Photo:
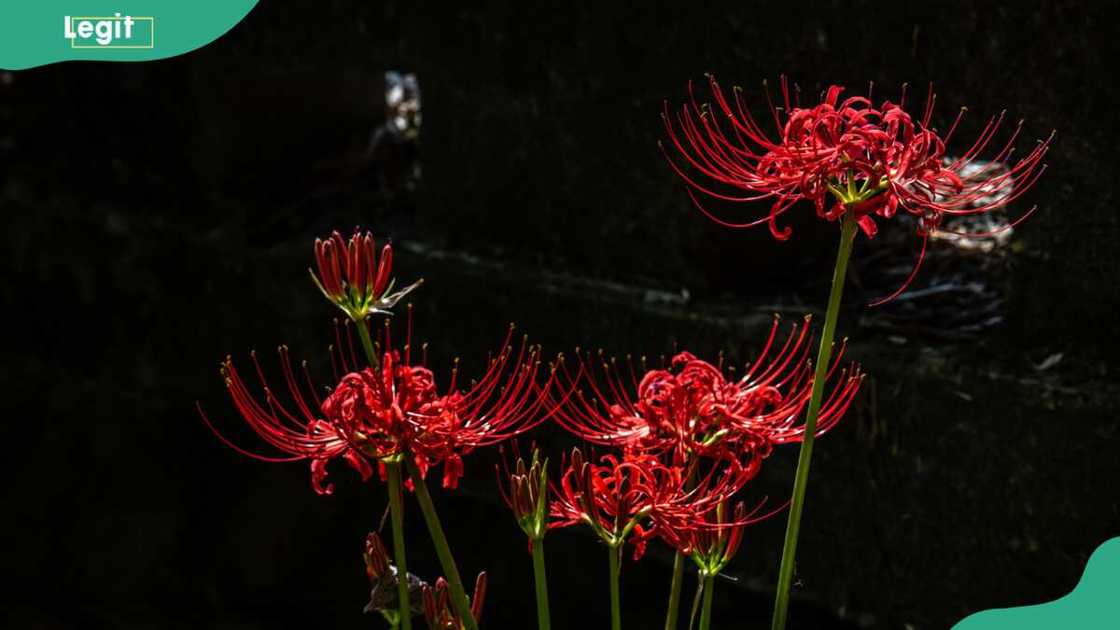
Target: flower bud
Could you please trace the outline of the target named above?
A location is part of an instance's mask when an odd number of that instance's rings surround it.
[[[403,297],[421,284],[421,279],[398,292],[392,293],[393,282],[390,278],[392,269],[393,252],[391,244],[384,245],[379,258],[376,253],[375,241],[371,233],[358,231],[347,241],[336,231],[327,239],[316,239],[314,248],[318,273],[310,269],[313,281],[327,299],[344,311],[354,322],[362,322],[373,313],[390,314],[390,310]]]

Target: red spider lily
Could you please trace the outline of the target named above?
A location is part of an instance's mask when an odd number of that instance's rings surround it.
[[[444,464],[444,487],[454,488],[463,473],[462,456],[478,447],[497,443],[530,429],[544,419],[536,414],[543,401],[536,393],[540,349],[522,340],[519,352],[512,351],[512,327],[485,374],[467,390],[457,390],[457,367],[453,369],[446,395],[438,393],[433,373],[427,367],[411,365],[410,344],[406,343],[402,352],[392,348],[389,328],[385,326],[383,359],[378,368],[357,368],[351,347],[348,360],[340,334],[338,350],[332,354],[332,364],[344,373],[327,399],[319,400],[305,368],[306,385],[314,411],[293,372],[286,347],[280,350],[283,373],[294,402],[294,412],[281,404],[273,394],[253,353],[253,358],[266,404],[262,405],[252,396],[230,359],[223,363],[222,372],[235,405],[254,431],[288,457],[260,456],[237,446],[221,435],[203,415],[208,425],[225,442],[243,454],[267,461],[311,460],[313,488],[322,495],[334,492],[331,484],[324,485],[327,461],[341,456],[367,479],[372,471],[369,459],[380,461],[410,454],[423,472],[430,466]]]
[[[709,509],[708,513],[685,527],[677,528],[666,526],[659,528],[658,537],[685,555],[689,555],[705,575],[715,575],[721,572],[738,551],[745,529],[749,526],[766,519],[785,509],[785,505],[762,515],[756,516],[762,507],[762,502],[752,510],[748,512],[742,502],[737,502],[729,520],[727,512],[728,503],[721,503]]]
[[[589,525],[602,540],[612,547],[617,547],[628,541],[635,545],[634,559],[641,557],[649,540],[662,526],[679,531],[699,522],[699,517],[740,490],[758,471],[761,460],[754,457],[746,467],[735,461],[718,470],[714,468],[702,479],[695,483],[689,483],[690,474],[680,467],[663,465],[656,457],[641,455],[620,458],[614,455],[603,455],[597,464],[586,460],[577,447],[564,467],[559,486],[552,485],[551,528],[564,527],[581,523]]]
[[[422,592],[423,609],[426,622],[430,630],[462,630],[464,626],[461,619],[451,604],[448,584],[444,578],[439,577],[434,588],[424,584]],[[470,603],[471,614],[476,622],[480,619],[486,594],[487,578],[486,573],[482,572],[477,577],[473,596]]]
[[[673,358],[671,369],[650,370],[639,379],[632,366],[624,376],[615,363],[600,360],[597,370],[586,357],[580,375],[561,368],[560,390],[575,390],[563,404],[553,403],[552,414],[564,428],[588,442],[621,448],[628,452],[660,454],[672,453],[672,461],[679,466],[686,465],[695,454],[712,457],[768,455],[771,445],[799,441],[805,432],[799,421],[811,395],[813,370],[808,358],[812,340],[807,316],[803,326],[793,325],[783,344],[775,344],[779,323],[776,317],[764,347],[739,379],[727,379],[723,370],[684,351]],[[826,398],[817,425],[816,436],[826,432],[844,415],[863,379],[857,368],[839,369],[844,352],[841,346],[827,375],[836,384]],[[587,393],[576,389],[580,376],[586,373]]]
[[[412,437],[413,427],[409,421],[410,414],[423,413],[438,403],[433,374],[426,368],[400,364],[398,353],[388,351],[378,369],[368,368],[346,374],[321,406],[322,412],[328,420],[349,443],[370,458],[382,460],[400,455]]]
[[[778,226],[778,218],[800,200],[811,201],[820,217],[833,221],[852,211],[866,235],[873,238],[877,230],[872,215],[890,219],[899,208],[918,218],[922,245],[915,271],[898,291],[878,303],[891,299],[908,286],[920,265],[929,233],[939,227],[944,216],[987,213],[1012,203],[1034,184],[1045,169],[1043,162],[1053,134],[1004,170],[994,163],[1012,159],[1022,121],[979,177],[962,175],[992,143],[1005,114],[990,119],[975,142],[961,157],[949,160],[944,152],[966,109],[961,110],[943,137],[930,125],[935,99],[931,86],[920,120],[905,112],[905,88],[898,104],[886,100],[876,109],[869,97],[854,96],[841,100],[842,86],[830,86],[816,106],[802,107],[796,85],[792,103],[788,81],[781,77],[782,107],[776,107],[767,88],[766,98],[777,134],[772,139],[744,105],[742,90],[736,87],[730,100],[712,77],[708,79],[715,106],[698,104],[690,83],[688,100],[674,117],[666,107],[663,117],[669,138],[689,168],[666,156],[672,167],[687,184],[691,201],[706,215],[725,227],[751,227],[766,223],[776,239],[787,240],[792,230]],[[741,223],[723,221],[701,205],[693,190],[717,199],[735,202],[767,200],[772,204],[766,217]],[[701,183],[689,170],[717,183],[714,188]],[[1010,195],[993,197],[992,192],[1010,186]],[[1013,227],[1033,212],[1033,208],[1004,228]],[[837,202],[826,209],[830,194]],[[981,238],[990,234],[962,234]]]
[[[316,285],[329,300],[345,312],[353,321],[360,322],[373,313],[390,314],[390,310],[399,300],[421,284],[422,279],[395,293],[391,292],[395,281],[390,279],[394,251],[389,243],[383,247],[379,259],[376,254],[375,241],[371,233],[356,231],[347,242],[336,230],[327,240],[315,239],[315,253],[319,276],[311,270],[311,276]]]

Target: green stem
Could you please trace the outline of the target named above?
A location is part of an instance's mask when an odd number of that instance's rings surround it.
[[[469,600],[464,590],[462,581],[425,482],[411,457],[406,452],[405,457],[407,469],[411,480],[435,549],[450,588],[452,605],[463,623],[465,630],[477,630],[477,624],[472,615]]]
[[[619,578],[620,570],[620,557],[622,548],[621,544],[608,546],[609,558],[611,610],[611,626],[612,630],[621,630],[621,610]]]
[[[714,576],[707,576],[703,578],[703,601],[699,624],[699,630],[709,630],[711,617],[711,612],[714,590]]]
[[[372,368],[375,370],[379,368],[379,361],[376,353],[365,321],[356,321],[355,323],[361,343],[367,358]]]
[[[385,462],[388,480],[394,553],[397,570],[398,602],[398,621],[400,630],[411,630],[411,620],[412,614],[409,593],[409,586],[403,526],[403,504],[400,462]],[[371,367],[375,370],[379,368],[379,362],[366,322],[363,320],[354,322],[366,357]]]
[[[543,544],[543,538],[532,540],[532,556],[533,560],[535,584],[538,624],[539,630],[550,630],[550,618],[547,582]]]
[[[411,608],[409,598],[409,584],[405,550],[405,545],[403,525],[403,510],[401,488],[400,462],[386,462],[389,489],[393,544],[397,575],[399,614],[399,627],[403,630],[411,630]]]
[[[803,510],[817,422],[823,395],[823,391],[830,360],[838,313],[846,274],[846,270],[854,239],[856,222],[851,213],[845,213],[842,225],[840,242],[835,265],[830,295],[815,368],[814,378],[797,467],[776,593],[776,598],[771,630],[785,630],[801,518]]]
[[[673,571],[668,609],[665,626],[665,630],[676,630],[678,625],[679,609],[682,594],[685,563],[686,557],[678,550],[674,558]],[[694,458],[688,467],[688,474],[686,488],[691,489],[695,484],[698,473],[698,463]],[[707,439],[711,441],[718,439],[718,432]]]
[[[668,608],[665,625],[665,630],[676,630],[678,624],[679,608],[682,593],[685,557],[679,550],[675,555],[674,560],[670,594]]]

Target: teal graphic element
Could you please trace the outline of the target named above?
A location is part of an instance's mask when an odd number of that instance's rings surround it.
[[[242,20],[256,4],[258,0],[12,0],[0,4],[0,69],[17,70],[64,61],[82,60],[99,61],[146,61],[180,55],[204,46],[222,35]]]
[[[1052,630],[1066,628],[1081,630],[1113,630],[1120,627],[1120,536],[1106,541],[1091,555],[1080,582],[1068,595],[1049,603],[1022,607],[990,610],[971,615],[954,626],[952,630]]]

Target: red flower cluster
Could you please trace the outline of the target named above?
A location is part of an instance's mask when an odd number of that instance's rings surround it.
[[[728,525],[725,513],[727,506],[725,502],[711,508],[710,520],[713,526],[706,528],[686,528],[665,530],[661,538],[684,554],[689,555],[694,553],[716,561],[729,560],[737,553],[745,527],[752,522],[743,503],[739,502],[735,505],[732,522]]]
[[[559,483],[552,486],[551,528],[584,523],[610,546],[632,542],[639,557],[649,539],[659,537],[716,574],[735,552],[743,527],[773,514],[754,517],[761,505],[750,513],[737,507],[733,515],[724,514],[732,498],[755,476],[774,445],[800,441],[806,432],[801,421],[813,388],[813,369],[808,357],[812,342],[808,316],[802,324],[794,324],[784,340],[779,339],[779,320],[776,316],[762,350],[739,377],[729,377],[721,364],[713,365],[683,351],[674,357],[668,369],[652,369],[640,376],[633,368],[620,370],[616,362],[582,356],[581,369],[575,373],[562,366],[549,399],[550,412],[565,429],[586,441],[615,451],[589,462],[577,448],[563,468]],[[822,405],[815,435],[819,435],[834,427],[850,405],[864,377],[856,366],[841,367],[844,347],[839,348],[825,378],[834,382]]]
[[[918,265],[924,255],[926,238],[949,215],[970,215],[989,212],[1013,202],[1035,183],[1046,167],[1042,163],[1053,134],[1004,170],[997,162],[1010,160],[1022,126],[1022,121],[992,158],[992,164],[967,177],[962,175],[993,142],[1005,114],[990,119],[975,142],[960,158],[948,159],[945,150],[966,110],[962,108],[944,136],[930,126],[935,98],[931,88],[920,120],[905,111],[905,89],[898,104],[886,101],[876,108],[869,97],[853,96],[841,100],[842,86],[829,86],[818,105],[802,108],[797,87],[792,98],[786,77],[781,78],[782,106],[776,107],[767,89],[766,98],[778,137],[772,139],[750,112],[737,86],[729,100],[713,77],[708,78],[715,106],[698,103],[689,85],[690,98],[673,117],[666,106],[663,118],[669,139],[692,171],[718,184],[716,189],[701,183],[666,153],[670,165],[687,184],[692,202],[705,214],[725,227],[750,227],[766,223],[777,240],[789,239],[791,229],[779,226],[779,217],[801,200],[812,202],[819,217],[834,221],[851,211],[866,235],[873,238],[877,230],[873,216],[888,219],[901,209],[919,219],[918,233],[923,239]],[[701,205],[692,190],[717,199],[735,202],[770,200],[770,210],[766,217],[738,224],[720,219]],[[1010,195],[993,197],[991,192],[1011,187]],[[1034,211],[1033,207],[1007,227],[1017,224]],[[836,202],[827,208],[830,194]],[[989,234],[961,234],[980,237]]]
[[[379,369],[368,368],[346,374],[321,406],[322,413],[346,440],[352,446],[370,458],[385,459],[398,455],[412,432],[407,420],[410,414],[423,414],[438,402],[433,376],[428,368],[396,364],[394,353],[387,353]]]
[[[661,539],[684,555],[691,556],[704,576],[713,576],[719,574],[738,552],[746,527],[770,517],[785,507],[784,505],[773,511],[757,516],[763,506],[762,502],[749,513],[742,502],[736,503],[731,514],[727,514],[729,503],[725,502],[711,507],[703,519],[705,526],[699,527],[694,526],[673,528],[665,527],[658,533]]]
[[[559,485],[552,488],[554,497],[551,507],[552,529],[583,523],[589,525],[609,546],[618,546],[628,541],[635,545],[635,559],[643,554],[648,540],[662,530],[678,531],[698,527],[698,516],[707,513],[739,491],[758,471],[760,459],[753,459],[744,467],[735,462],[694,482],[693,468],[665,465],[657,457],[633,455],[620,457],[612,454],[603,455],[597,464],[586,460],[579,449],[574,449],[563,470]]]
[[[490,360],[487,372],[467,390],[457,389],[457,366],[453,371],[446,394],[439,394],[432,371],[422,365],[412,365],[408,343],[402,352],[392,349],[387,328],[384,337],[386,350],[378,369],[352,367],[341,349],[332,358],[345,373],[327,399],[319,401],[305,367],[304,387],[294,375],[286,346],[280,349],[282,369],[295,409],[284,406],[273,393],[254,354],[253,359],[265,400],[263,405],[252,395],[230,359],[222,364],[222,373],[235,406],[256,433],[288,457],[261,456],[236,446],[210,425],[223,441],[246,455],[269,461],[310,460],[313,487],[319,494],[331,494],[333,486],[325,483],[327,462],[340,456],[367,480],[372,471],[371,460],[379,462],[404,455],[412,456],[422,471],[442,463],[444,487],[455,487],[463,472],[462,456],[475,448],[500,442],[530,429],[541,421],[537,413],[542,400],[537,394],[536,378],[540,370],[540,349],[523,340],[517,353],[512,349],[512,326],[496,357]]]
[[[618,447],[627,453],[668,454],[675,465],[683,465],[696,455],[717,459],[768,455],[772,445],[799,441],[805,430],[800,420],[811,393],[813,378],[808,356],[812,343],[807,317],[803,326],[793,325],[783,344],[776,344],[779,322],[776,317],[763,349],[739,379],[728,379],[720,368],[683,351],[673,358],[671,368],[647,371],[639,382],[631,368],[628,380],[613,362],[599,361],[599,370],[585,357],[582,375],[586,375],[587,393],[577,389],[579,376],[561,368],[560,389],[573,391],[565,404],[554,404],[556,420],[569,431],[590,443]],[[816,431],[817,436],[830,429],[845,414],[863,378],[857,367],[839,369],[844,352],[842,346],[836,353],[829,374],[835,383],[822,408]]]
[[[376,463],[386,477],[386,465],[408,457],[423,477],[431,466],[442,465],[444,487],[455,487],[463,473],[462,456],[476,448],[510,439],[555,416],[563,427],[589,442],[617,450],[590,460],[577,448],[563,464],[558,483],[549,483],[545,462],[519,460],[513,472],[506,470],[510,492],[503,494],[533,546],[548,529],[586,523],[616,552],[629,541],[637,558],[655,535],[688,554],[710,574],[717,573],[736,551],[745,526],[756,520],[739,506],[730,520],[724,515],[731,500],[756,475],[773,445],[800,440],[805,433],[799,419],[809,400],[813,383],[808,318],[779,343],[777,317],[761,352],[740,377],[729,377],[722,368],[682,351],[667,368],[622,377],[613,362],[600,360],[601,376],[586,355],[575,374],[559,360],[540,383],[540,348],[523,340],[515,352],[512,326],[484,374],[467,388],[459,388],[457,361],[443,394],[425,360],[412,363],[410,309],[405,344],[396,350],[388,322],[374,340],[365,318],[386,300],[392,249],[386,248],[375,270],[373,237],[356,233],[347,246],[336,232],[330,240],[315,243],[323,292],[352,317],[370,366],[359,365],[348,321],[336,329],[337,346],[330,355],[337,385],[321,400],[304,362],[300,377],[292,367],[287,347],[280,347],[281,371],[292,402],[283,404],[269,386],[255,352],[252,357],[263,400],[255,396],[229,358],[220,369],[235,406],[252,429],[283,456],[259,455],[235,445],[202,416],[219,438],[243,454],[267,461],[310,460],[313,489],[329,495],[334,487],[326,482],[328,462],[340,457],[368,480]],[[828,430],[848,408],[863,378],[855,367],[841,370],[842,347],[824,378],[835,381],[819,418],[818,434]],[[460,629],[465,611],[451,607],[449,586],[442,580],[423,591],[423,608],[430,627]],[[367,573],[378,585],[393,571],[381,541],[373,536],[366,548]],[[477,619],[485,589],[485,575],[480,575],[472,612]],[[586,375],[588,393],[579,388]]]

